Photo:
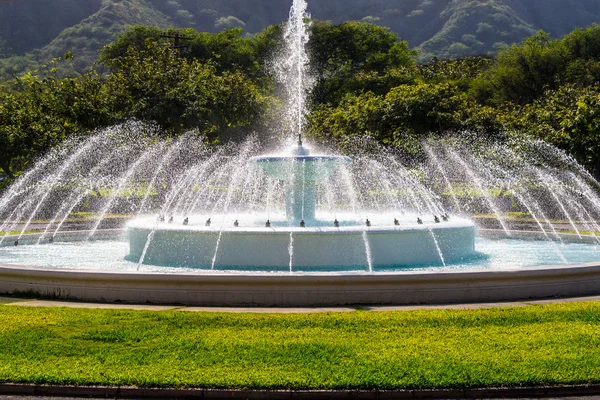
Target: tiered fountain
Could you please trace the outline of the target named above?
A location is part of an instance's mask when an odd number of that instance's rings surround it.
[[[406,167],[401,159],[383,151],[362,152],[360,148],[375,146],[365,138],[351,157],[311,152],[302,142],[306,97],[311,85],[307,70],[306,1],[294,0],[285,34],[286,47],[275,69],[285,89],[282,127],[295,142],[287,152],[265,155],[257,138],[214,148],[206,147],[194,132],[171,142],[147,139],[147,126],[134,122],[110,128],[82,142],[69,142],[47,154],[0,196],[0,232],[9,232],[0,237],[0,293],[36,293],[40,295],[91,300],[222,305],[312,305],[428,303],[501,300],[600,293],[600,240],[592,233],[600,231],[598,183],[572,159],[542,142],[527,142],[515,147],[489,144],[476,153],[457,142],[431,142],[423,145],[429,158],[424,164]],[[481,223],[477,233],[469,214],[476,213]]]
[[[284,182],[285,204],[284,218],[264,216],[257,219],[257,213],[247,214],[214,215],[205,221],[200,215],[191,217],[196,223],[179,224],[173,224],[167,220],[156,222],[156,217],[136,219],[128,224],[130,246],[129,259],[149,264],[206,268],[221,270],[225,269],[244,270],[250,269],[269,270],[360,270],[373,271],[374,266],[380,268],[460,260],[474,254],[475,225],[469,220],[455,217],[450,221],[445,214],[425,222],[416,216],[371,213],[365,220],[357,220],[356,215],[327,213],[315,214],[317,184],[326,181],[339,167],[352,162],[348,157],[329,155],[310,155],[308,149],[299,142],[290,155],[257,156],[249,159],[250,163],[261,167],[270,179]]]
[[[400,220],[392,215],[370,215],[363,221],[356,221],[356,212],[347,219],[337,218],[331,214],[318,217],[316,213],[316,185],[325,183],[342,165],[352,163],[351,158],[333,155],[312,155],[302,142],[306,97],[311,88],[311,80],[308,72],[309,60],[305,49],[308,39],[306,24],[306,1],[296,0],[292,6],[284,37],[285,47],[275,63],[275,71],[284,90],[285,110],[281,123],[297,142],[287,153],[249,158],[249,163],[260,166],[271,180],[284,181],[285,218],[257,220],[250,215],[238,215],[236,223],[220,224],[219,221],[230,219],[225,216],[209,217],[218,224],[209,224],[196,217],[197,225],[174,226],[167,224],[155,225],[152,220],[136,220],[129,224],[130,249],[129,258],[150,264],[187,266],[217,269],[284,269],[295,270],[356,268],[372,271],[374,266],[383,267],[450,261],[473,255],[475,228],[471,221],[455,218],[451,223],[437,224],[418,224],[416,215],[410,220]],[[438,221],[447,220],[446,215],[435,216]]]

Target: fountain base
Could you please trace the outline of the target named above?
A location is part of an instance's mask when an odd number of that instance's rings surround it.
[[[175,304],[206,306],[270,306],[289,307],[312,306],[434,304],[511,301],[518,300],[577,296],[596,295],[600,292],[600,264],[543,267],[503,271],[463,271],[439,273],[405,274],[399,273],[342,275],[314,274],[177,274],[127,273],[42,269],[20,266],[0,265],[0,293],[14,295],[25,293],[29,296],[100,302]]]
[[[589,248],[588,257],[579,257],[574,253],[568,257],[575,264],[559,265],[548,264],[528,267],[523,266],[523,261],[545,257],[555,247],[539,232],[511,231],[511,239],[502,239],[516,242],[508,252],[524,260],[504,265],[479,264],[467,270],[454,267],[436,270],[428,268],[369,273],[361,272],[322,272],[306,273],[195,271],[183,268],[180,273],[175,268],[144,267],[144,271],[136,271],[135,264],[124,266],[111,257],[103,259],[106,254],[117,252],[126,253],[126,243],[100,240],[93,242],[84,242],[90,231],[61,232],[50,245],[30,245],[38,241],[40,234],[23,235],[23,246],[14,247],[10,243],[15,236],[7,236],[8,243],[0,247],[17,258],[0,258],[0,294],[101,302],[175,304],[203,306],[277,306],[285,307],[322,306],[432,304],[510,301],[532,299],[596,295],[600,292],[600,264],[595,257],[597,240],[596,236],[559,235],[566,253],[572,245],[575,252],[580,252],[583,244]],[[506,232],[479,230],[478,233],[491,238],[506,238]],[[119,239],[121,231],[98,231],[104,239]],[[18,255],[27,253],[29,249],[33,256],[26,260]],[[523,247],[540,249],[533,252],[519,252]],[[66,259],[77,259],[78,253],[83,259],[67,264]],[[90,254],[96,254],[97,260],[90,261]],[[35,267],[44,261],[45,267]]]
[[[457,218],[442,224],[390,226],[312,226],[301,227],[279,226],[274,222],[270,227],[231,227],[179,225],[161,223],[157,226],[148,219],[134,220],[128,226],[130,249],[128,259],[134,261],[142,259],[144,264],[224,270],[259,270],[278,271],[293,270],[297,271],[368,270],[374,267],[383,268],[396,266],[441,263],[474,255],[475,226],[471,221]]]

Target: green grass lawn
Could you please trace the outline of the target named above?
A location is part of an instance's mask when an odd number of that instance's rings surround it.
[[[0,304],[0,381],[88,385],[95,384],[173,387],[268,388],[298,388],[321,389],[346,388],[437,388],[548,384],[568,384],[600,382],[600,301],[463,311],[445,310],[402,311],[389,312],[367,311],[303,314],[273,314],[148,311],[21,307]]]

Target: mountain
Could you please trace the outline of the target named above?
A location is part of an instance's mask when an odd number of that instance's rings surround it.
[[[71,50],[77,68],[91,65],[96,58],[98,49],[132,25],[139,24],[161,27],[192,27],[199,31],[217,32],[228,27],[241,27],[250,34],[259,32],[269,25],[279,23],[286,19],[291,1],[275,0],[0,0],[0,74],[5,76],[13,72],[23,72]],[[313,0],[308,2],[312,18],[338,23],[349,20],[363,20],[388,27],[420,52],[419,59],[425,61],[435,57],[460,57],[470,55],[492,55],[501,47],[518,42],[541,29],[558,38],[578,27],[585,27],[600,21],[600,1],[596,0]]]

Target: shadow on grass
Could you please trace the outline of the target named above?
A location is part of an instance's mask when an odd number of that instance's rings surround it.
[[[36,299],[34,297],[26,296],[20,296],[4,295],[0,295],[0,304],[14,303],[24,301],[32,300]]]

